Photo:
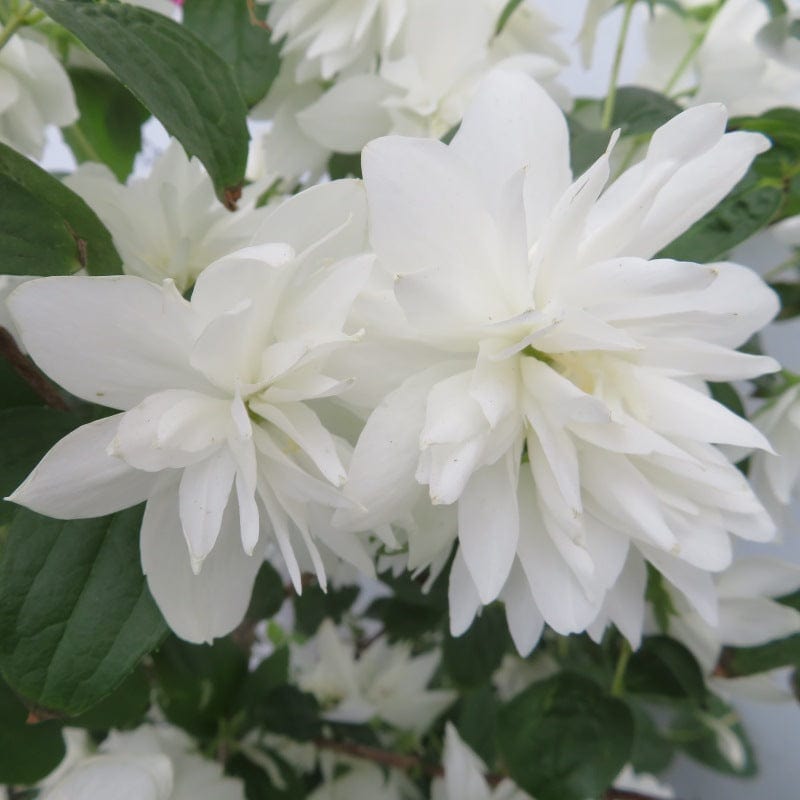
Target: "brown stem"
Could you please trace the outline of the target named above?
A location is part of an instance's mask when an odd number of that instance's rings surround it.
[[[247,0],[247,5],[251,23],[252,24],[265,30],[271,33],[272,29],[264,20],[262,20],[257,16],[255,6],[255,0]]]
[[[55,409],[64,411],[68,410],[68,406],[55,387],[20,349],[11,333],[4,328],[0,326],[0,354],[10,365],[15,372],[25,381],[47,406]]]
[[[367,760],[392,768],[408,771],[417,770],[430,777],[441,777],[445,774],[442,766],[425,761],[418,756],[400,754],[378,748],[357,743],[323,738],[316,738],[313,743],[319,748],[351,757]],[[658,800],[653,796],[634,791],[611,787],[603,794],[603,800]],[[490,786],[495,787],[508,776],[491,772],[485,778]]]

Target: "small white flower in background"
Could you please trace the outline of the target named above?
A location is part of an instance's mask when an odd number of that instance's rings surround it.
[[[649,797],[670,800],[676,796],[673,789],[653,776],[645,773],[636,773],[630,765],[626,765],[614,781],[613,786],[618,789],[641,793]]]
[[[714,17],[701,45],[679,78],[675,81],[676,71],[698,37],[703,35],[704,24],[690,16],[686,17],[665,5],[656,7],[646,33],[649,56],[636,82],[661,91],[679,92],[691,105],[714,101],[725,103],[731,115],[759,114],[769,109],[784,106],[800,107],[800,46],[789,34],[789,27],[797,18],[796,11],[772,20],[766,3],[756,0],[726,0]],[[696,1],[682,4],[688,7],[703,5]]]
[[[45,128],[50,125],[62,126],[71,125],[79,116],[71,83],[65,71],[54,55],[44,45],[19,35],[14,35],[0,50],[0,141],[34,158],[41,157],[45,143]]]
[[[94,798],[105,800],[245,800],[244,786],[241,781],[224,775],[221,765],[198,754],[192,740],[180,729],[164,725],[144,725],[132,732],[112,731],[95,752],[72,759],[69,765],[59,769],[55,780],[46,781],[41,800],[74,800]]]
[[[344,774],[334,777],[331,770],[323,783],[308,796],[308,800],[422,800],[422,795],[405,775],[396,770],[385,770],[378,766],[369,762],[345,761],[338,757],[332,764],[341,769],[342,764],[348,764],[349,768]]]
[[[18,275],[0,275],[0,326],[8,331],[14,338],[19,343],[20,338],[14,322],[9,313],[6,302],[11,293],[19,286],[23,283],[36,278],[36,276]]]
[[[388,645],[382,638],[374,642],[357,658],[354,645],[345,643],[330,620],[326,620],[320,627],[313,641],[294,653],[298,684],[303,690],[314,694],[323,706],[326,720],[363,724],[374,718],[379,718],[398,728],[422,735],[445,709],[455,701],[457,694],[451,691],[426,689],[438,665],[440,655],[436,650],[414,657],[406,644]]]
[[[459,0],[385,0],[379,9],[379,2],[336,2],[327,13],[338,17],[339,27],[322,35],[319,28],[320,16],[309,12],[320,0],[274,6],[277,36],[279,24],[294,32],[284,49],[288,56],[267,98],[253,111],[258,118],[272,119],[272,127],[252,149],[251,174],[268,182],[272,176],[288,180],[300,177],[307,168],[312,179],[320,173],[331,152],[357,154],[370,139],[393,132],[439,138],[457,125],[481,78],[496,65],[524,72],[538,78],[565,108],[572,102],[567,92],[555,80],[567,57],[554,42],[555,27],[531,0],[518,6],[499,35],[495,34],[499,18],[506,4],[500,0],[479,0],[466,4]],[[303,47],[316,54],[321,46],[332,48],[328,69],[337,72],[337,80],[329,88],[314,77],[320,62],[297,57]],[[367,19],[382,32],[370,38],[369,56],[350,61],[356,52],[346,49],[353,38],[365,34]],[[324,45],[308,45],[320,39]]]
[[[182,293],[191,286],[205,267],[220,258],[251,243],[259,226],[267,214],[265,210],[244,207],[232,214],[216,199],[211,179],[197,158],[189,159],[178,140],[172,139],[167,149],[156,161],[147,177],[133,177],[123,186],[106,166],[93,163],[83,164],[63,182],[83,198],[109,230],[122,260],[125,273],[158,282],[170,277]]]
[[[800,588],[800,566],[770,558],[739,558],[725,571],[716,577],[719,613],[716,625],[710,625],[689,605],[681,594],[668,588],[676,614],[669,618],[669,635],[683,642],[692,652],[707,675],[712,675],[724,646],[747,647],[759,645],[800,632],[800,612],[791,607],[778,603],[774,599],[791,593]],[[744,678],[729,679],[712,677],[710,682],[723,693],[735,692],[761,700],[772,701],[790,699],[791,695],[786,688],[778,688],[775,674],[766,673]]]
[[[487,771],[485,766],[475,753],[465,744],[452,724],[448,722],[446,728],[443,761],[444,777],[435,779],[431,789],[431,800],[530,800],[530,796],[515,786],[511,780],[506,779],[494,788],[490,787],[485,776]]]
[[[778,397],[769,403],[754,416],[753,421],[775,447],[775,453],[756,452],[751,455],[749,475],[755,489],[777,521],[783,521],[787,516],[785,510],[796,496],[800,487],[800,382],[786,390]]]
[[[522,654],[536,645],[545,621],[561,635],[586,629],[606,604],[612,620],[634,642],[644,618],[645,559],[651,561],[713,623],[715,595],[709,573],[727,568],[731,558],[730,533],[760,541],[772,538],[774,527],[743,477],[713,444],[770,447],[755,427],[710,399],[703,380],[747,379],[778,368],[775,361],[734,351],[777,313],[777,297],[752,271],[730,263],[700,265],[653,257],[725,196],[769,142],[757,133],[725,133],[726,110],[714,104],[686,111],[655,132],[646,157],[609,186],[609,153],[573,182],[570,170],[567,127],[561,111],[542,89],[524,75],[498,70],[483,82],[452,144],[393,136],[370,143],[362,154],[373,247],[407,320],[405,344],[411,362],[423,343],[436,355],[393,385],[370,417],[354,451],[346,493],[364,510],[337,510],[334,522],[357,529],[379,526],[398,518],[397,496],[413,504],[422,483],[435,505],[458,504],[458,550],[450,576],[451,631],[465,632],[481,605],[503,598],[515,643]]]
[[[323,589],[326,577],[315,538],[369,574],[373,565],[357,538],[332,530],[327,523],[331,508],[345,504],[338,487],[345,481],[344,451],[306,401],[338,395],[349,383],[329,378],[323,368],[328,354],[354,340],[343,328],[351,303],[369,275],[370,259],[345,257],[364,247],[364,202],[360,183],[345,181],[315,187],[281,205],[267,217],[258,234],[267,243],[239,251],[203,269],[189,303],[169,280],[161,286],[134,276],[46,278],[24,284],[8,302],[29,354],[46,373],[78,397],[122,411],[79,428],[54,447],[13,495],[13,501],[61,519],[101,516],[148,500],[141,532],[142,563],[153,595],[174,631],[190,641],[204,641],[231,631],[244,614],[267,541],[276,541],[298,593],[302,579],[293,549],[307,549]]]

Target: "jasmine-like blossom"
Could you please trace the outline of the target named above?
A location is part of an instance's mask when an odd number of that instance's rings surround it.
[[[432,140],[391,137],[372,142],[363,153],[372,246],[391,290],[372,294],[376,320],[398,303],[406,330],[394,343],[395,351],[405,349],[406,381],[393,374],[393,385],[368,420],[353,455],[346,493],[357,505],[334,516],[339,525],[368,529],[394,520],[418,502],[422,485],[434,505],[457,504],[459,546],[450,576],[451,631],[456,635],[466,630],[481,605],[503,598],[513,637],[521,653],[533,648],[545,622],[562,634],[585,630],[603,608],[632,641],[641,633],[646,559],[689,597],[707,621],[714,621],[714,587],[709,573],[724,569],[731,561],[730,533],[757,540],[771,539],[774,527],[746,481],[713,444],[770,448],[755,427],[711,399],[703,381],[749,378],[778,368],[772,359],[742,354],[734,350],[777,313],[777,298],[753,272],[731,263],[701,265],[657,258],[658,252],[725,196],[769,142],[757,133],[725,133],[725,108],[713,104],[686,111],[655,132],[645,158],[609,186],[609,152],[575,180],[570,173],[567,127],[561,111],[540,87],[524,75],[498,70],[483,83],[450,147]]]
[[[757,0],[727,0],[710,11],[713,16],[710,26],[694,15],[663,5],[655,9],[646,31],[648,57],[636,82],[661,91],[668,90],[694,105],[714,101],[725,103],[731,115],[759,114],[769,109],[784,106],[800,106],[800,49],[790,31],[797,22],[796,10],[772,19],[766,4]],[[682,4],[690,9],[704,4],[693,0]]]
[[[170,277],[181,293],[191,286],[205,267],[225,255],[250,244],[266,212],[245,207],[232,214],[222,206],[215,196],[213,185],[206,171],[198,159],[188,157],[178,141],[173,138],[167,149],[156,161],[147,177],[131,177],[126,185],[121,185],[108,167],[94,163],[83,164],[65,179],[65,184],[85,200],[109,230],[122,260],[125,272],[158,282]]]
[[[354,340],[343,328],[351,303],[368,276],[369,264],[362,258],[345,257],[363,248],[363,202],[360,184],[347,181],[316,187],[278,207],[258,231],[263,243],[237,252],[204,269],[188,302],[170,279],[159,285],[135,276],[46,278],[21,285],[8,302],[26,348],[39,366],[73,395],[120,411],[77,429],[54,447],[10,498],[39,512],[63,519],[99,516],[147,501],[141,533],[142,564],[154,597],[172,628],[185,639],[202,642],[230,631],[241,620],[267,543],[277,544],[296,590],[302,589],[295,547],[306,551],[324,588],[325,574],[315,537],[321,537],[329,548],[369,573],[373,566],[356,538],[333,531],[327,523],[331,508],[345,504],[338,489],[344,482],[346,449],[324,426],[308,402],[339,394],[349,383],[326,376],[326,356]]]
[[[45,143],[45,130],[48,125],[67,126],[79,117],[71,82],[62,66],[46,46],[20,35],[14,35],[0,50],[0,141],[33,158],[41,157]]]
[[[336,773],[330,770],[323,783],[308,796],[308,800],[377,800],[422,800],[422,794],[405,775],[396,770],[385,770],[377,765],[367,762],[337,758],[333,764],[337,769]]]
[[[439,654],[436,650],[413,657],[407,644],[387,645],[383,639],[374,642],[357,658],[353,646],[345,643],[330,620],[326,620],[320,627],[313,642],[302,651],[296,653],[298,685],[304,690],[314,694],[323,706],[325,719],[339,722],[364,723],[374,718],[380,719],[399,729],[422,735],[443,711],[455,701],[456,693],[446,690],[426,689],[439,663]]]
[[[83,756],[73,756],[54,778],[45,782],[42,800],[77,800],[81,798],[102,798],[108,800],[245,800],[244,786],[241,781],[224,775],[221,765],[200,755],[190,738],[180,729],[165,725],[146,724],[130,732],[112,731],[94,753],[86,747]]]
[[[774,453],[756,452],[751,455],[749,475],[756,490],[777,521],[786,518],[785,509],[797,495],[800,484],[800,381],[787,389],[777,398],[769,402],[754,418],[754,423],[770,441],[775,449]]]

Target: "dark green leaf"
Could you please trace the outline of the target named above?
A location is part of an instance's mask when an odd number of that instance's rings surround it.
[[[307,741],[319,736],[321,729],[319,704],[313,695],[305,693],[294,686],[286,685],[272,690],[265,696],[261,721],[264,729],[301,741]]]
[[[640,648],[631,657],[625,677],[625,688],[631,693],[644,695],[656,699],[667,699],[688,700],[700,706],[706,699],[706,689],[701,668],[689,650],[679,642],[666,636],[652,636],[646,638]]]
[[[250,17],[246,0],[185,0],[183,14],[183,24],[220,55],[231,68],[244,100],[251,107],[257,103],[266,95],[279,71],[280,63],[280,43],[273,44],[269,30],[254,23]]]
[[[262,767],[255,764],[243,754],[237,754],[226,763],[226,772],[243,780],[247,800],[306,800],[308,792],[302,778],[292,768],[279,754],[270,752],[269,758],[277,768],[283,785],[278,787],[273,784],[267,771]]]
[[[180,141],[189,155],[198,157],[208,170],[221,200],[232,207],[239,194],[246,167],[248,134],[246,123],[246,108],[229,67],[224,60],[189,31],[164,15],[131,5],[113,3],[95,4],[90,2],[70,0],[35,0],[36,5],[69,31],[108,66],[121,82],[161,121],[168,132]]]
[[[348,154],[334,153],[329,160],[328,165],[328,172],[332,180],[351,177],[362,178],[361,154]]]
[[[326,617],[333,619],[337,623],[341,620],[342,616],[353,604],[359,593],[359,588],[355,586],[345,586],[338,588],[329,588],[327,592],[323,592],[318,586],[304,587],[302,595],[294,595],[294,605],[296,630],[303,635],[312,636]]]
[[[665,770],[671,762],[675,751],[675,746],[660,730],[648,713],[641,705],[629,701],[628,705],[633,715],[634,723],[634,729],[633,748],[630,760],[632,766],[637,773],[643,773],[658,774]]]
[[[609,131],[597,130],[588,127],[572,117],[567,117],[571,158],[572,173],[577,176],[581,174],[587,169],[605,152],[611,135]]]
[[[43,778],[59,765],[65,754],[65,747],[60,724],[54,721],[43,722],[36,724],[25,724],[29,711],[5,683],[0,679],[0,784],[32,784]]]
[[[622,135],[629,136],[651,133],[678,114],[682,109],[671,99],[657,92],[642,87],[620,87],[617,92],[611,129],[621,128]]]
[[[166,633],[166,625],[150,595],[140,566],[139,535],[143,511],[141,506],[98,519],[61,521],[43,517],[23,509],[16,514],[0,562],[0,667],[11,686],[23,696],[42,707],[71,714],[83,713],[112,692],[132,671],[143,655],[156,646]]]
[[[79,163],[87,161],[101,162],[109,166],[119,180],[124,183],[132,170],[135,158],[141,148],[141,126],[151,115],[128,90],[112,76],[90,69],[71,69],[69,73],[75,93],[80,116],[77,122],[63,130],[63,135]]]
[[[40,406],[42,401],[26,381],[22,379],[5,359],[0,358],[0,408],[7,409],[25,406]]]
[[[725,256],[736,246],[750,237],[770,223],[780,208],[784,197],[781,190],[771,185],[762,185],[752,169],[717,206],[693,225],[688,230],[659,252],[656,257],[704,263],[712,262]]]
[[[285,587],[280,575],[269,562],[265,561],[258,572],[246,617],[250,620],[258,621],[270,618],[279,611],[286,597]]]
[[[31,161],[5,145],[0,144],[0,255],[3,273],[40,275],[67,274],[85,265],[90,274],[115,274],[121,272],[121,261],[108,231],[96,215],[80,197]],[[52,254],[44,253],[44,249],[52,245],[56,249]]]
[[[69,719],[67,723],[70,727],[78,727],[100,731],[111,729],[129,729],[137,727],[142,723],[150,707],[150,687],[144,671],[140,668],[135,671],[110,695],[81,715]]]
[[[779,295],[781,303],[781,311],[778,319],[790,319],[800,315],[800,283],[772,283],[771,286]]]
[[[79,424],[79,420],[70,414],[43,407],[29,406],[28,407],[0,409],[0,443],[0,497],[7,497],[18,487],[45,454],[57,441],[70,432]],[[10,520],[17,508],[14,504],[3,501],[0,504],[0,524]]]
[[[277,650],[261,663],[253,672],[249,673],[244,681],[237,701],[236,706],[244,710],[249,726],[255,725],[269,715],[269,711],[267,707],[269,694],[272,690],[287,684],[289,671],[289,650],[285,646]]]
[[[211,737],[217,733],[219,720],[230,718],[235,712],[237,698],[248,673],[247,655],[228,638],[217,639],[213,645],[195,645],[184,642],[173,636],[169,638],[153,657],[158,688],[157,693],[158,702],[169,720],[200,738]]]
[[[567,671],[552,678],[532,685],[500,709],[498,720],[498,748],[512,778],[522,789],[540,800],[583,800],[601,795],[629,759],[632,747],[633,721],[630,712],[624,703],[608,696],[592,681]]]
[[[653,567],[648,562],[647,567],[648,579],[646,591],[646,599],[652,607],[655,618],[660,630],[665,633],[669,630],[670,617],[677,615],[672,599],[665,586],[663,576]]]
[[[504,655],[511,643],[506,623],[504,610],[497,605],[485,608],[465,634],[457,638],[447,635],[443,647],[443,666],[457,686],[464,688],[474,688],[489,681],[494,671],[499,667]]]
[[[736,414],[746,419],[748,418],[741,398],[737,390],[731,383],[719,382],[711,382],[709,386],[713,399],[720,403]]]
[[[492,685],[486,685],[481,688],[465,692],[461,696],[455,714],[455,723],[461,737],[469,746],[488,766],[494,762],[496,754],[496,739],[497,716],[499,702]]]
[[[788,637],[757,646],[744,648],[726,648],[722,655],[722,663],[729,674],[736,676],[743,676],[761,673],[787,666],[800,666],[800,633]]]
[[[670,736],[685,753],[701,763],[717,771],[744,777],[755,775],[757,771],[754,751],[734,709],[714,695],[710,695],[708,709],[702,712],[698,710],[684,711],[676,716],[671,727]]]

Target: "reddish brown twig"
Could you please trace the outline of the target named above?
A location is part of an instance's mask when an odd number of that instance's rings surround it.
[[[251,23],[252,24],[265,30],[271,33],[272,30],[270,25],[263,20],[260,19],[257,15],[255,7],[255,0],[247,0],[247,5]]]
[[[20,349],[11,333],[4,328],[0,326],[0,355],[5,359],[20,378],[25,381],[47,406],[59,410],[68,410],[68,406],[55,387],[34,364]]]

